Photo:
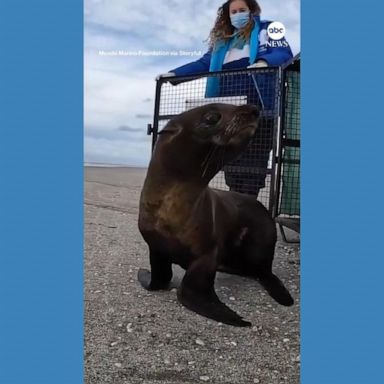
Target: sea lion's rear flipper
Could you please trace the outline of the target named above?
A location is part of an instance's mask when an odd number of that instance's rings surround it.
[[[170,258],[167,256],[154,251],[150,250],[150,256],[151,272],[146,269],[139,269],[138,274],[138,279],[141,284],[145,289],[150,290],[156,290],[167,289],[169,285],[172,278],[172,264]]]
[[[213,263],[214,257],[204,257],[196,260],[188,269],[178,290],[177,295],[180,302],[189,309],[201,315],[219,322],[230,325],[242,327],[251,326],[251,323],[244,320],[236,313],[219,300],[214,290],[215,266]]]
[[[256,232],[249,236],[245,245],[242,250],[243,256],[243,271],[246,271],[248,275],[258,279],[259,281],[273,299],[280,304],[285,306],[289,306],[293,305],[294,301],[290,294],[282,282],[272,271],[272,266],[275,249],[275,225],[273,222],[273,227],[269,234],[266,228],[263,228],[264,232],[261,232],[261,235]]]
[[[294,300],[279,278],[271,272],[260,271],[257,275],[260,282],[267,291],[271,297],[275,300],[280,304],[286,306],[290,306],[294,304]]]

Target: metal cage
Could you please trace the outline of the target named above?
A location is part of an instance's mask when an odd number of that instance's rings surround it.
[[[282,218],[299,217],[299,153],[299,110],[299,71],[293,69],[298,60],[296,57],[292,65],[285,67],[272,67],[203,73],[196,75],[167,77],[158,79],[156,84],[155,107],[153,124],[148,124],[148,134],[152,134],[152,150],[156,142],[158,132],[175,116],[189,109],[209,103],[227,103],[236,105],[249,104],[256,104],[261,112],[259,126],[255,136],[240,156],[230,163],[226,164],[210,183],[211,187],[227,190],[232,190],[253,195],[264,204],[273,216],[279,218],[281,227],[286,224]],[[216,87],[208,95],[208,83]]]

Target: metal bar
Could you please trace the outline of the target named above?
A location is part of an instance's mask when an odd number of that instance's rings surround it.
[[[274,170],[267,168],[268,169],[252,166],[251,166],[231,165],[226,165],[227,169],[232,171],[236,171],[240,173],[259,174],[272,175],[272,171]]]
[[[284,137],[283,142],[284,147],[293,147],[300,148],[300,140],[294,139],[289,139],[285,138]]]
[[[155,98],[154,113],[154,117],[152,131],[152,152],[153,152],[155,144],[157,140],[158,132],[158,127],[159,119],[158,119],[160,107],[160,102],[161,88],[163,81],[162,82],[160,78],[156,83]]]
[[[262,96],[258,85],[254,74],[251,74],[252,79],[256,90],[262,107],[262,110],[265,110],[265,108]]]
[[[296,159],[284,159],[283,158],[282,163],[287,164],[291,164],[300,165],[300,160]]]
[[[214,76],[219,77],[225,76],[233,74],[235,75],[244,74],[250,74],[254,72],[259,73],[272,73],[281,68],[278,66],[271,66],[267,67],[260,68],[242,69],[238,69],[222,70],[210,72],[202,72],[198,74],[179,76],[175,76],[160,78],[157,82],[162,84],[163,83],[169,82],[177,84],[198,79],[204,77]]]
[[[287,236],[286,235],[284,230],[284,226],[282,224],[278,223],[281,234],[284,241],[285,242],[291,244],[296,244],[301,242],[298,240],[288,240]]]
[[[281,83],[283,79],[283,73],[280,66],[277,75],[277,80],[275,80],[275,103],[274,101],[275,109],[275,115],[273,131],[272,161],[271,170],[271,179],[269,195],[269,210],[273,218],[274,216],[274,212],[276,188],[276,154],[278,150],[278,146],[280,133],[281,121],[281,108],[280,104],[281,94]]]
[[[278,158],[276,174],[276,186],[274,200],[274,207],[273,216],[274,218],[278,216],[278,210],[280,197],[282,165],[283,161],[283,137],[285,129],[285,110],[286,96],[288,84],[286,78],[286,71],[282,71],[282,80],[280,86],[280,104],[279,102],[281,116],[279,136],[279,146],[277,158]]]

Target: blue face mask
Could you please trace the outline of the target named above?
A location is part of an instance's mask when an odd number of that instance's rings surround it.
[[[248,11],[244,12],[237,12],[236,14],[230,15],[231,23],[236,29],[239,29],[243,27],[248,23],[250,18],[249,19],[250,12]]]

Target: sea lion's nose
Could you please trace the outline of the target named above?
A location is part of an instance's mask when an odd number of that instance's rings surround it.
[[[250,105],[249,108],[250,106],[250,113],[256,118],[258,118],[260,114],[259,109],[258,107],[254,105]]]
[[[258,118],[260,114],[259,108],[256,105],[248,104],[239,107],[241,114],[251,114],[254,118]]]

